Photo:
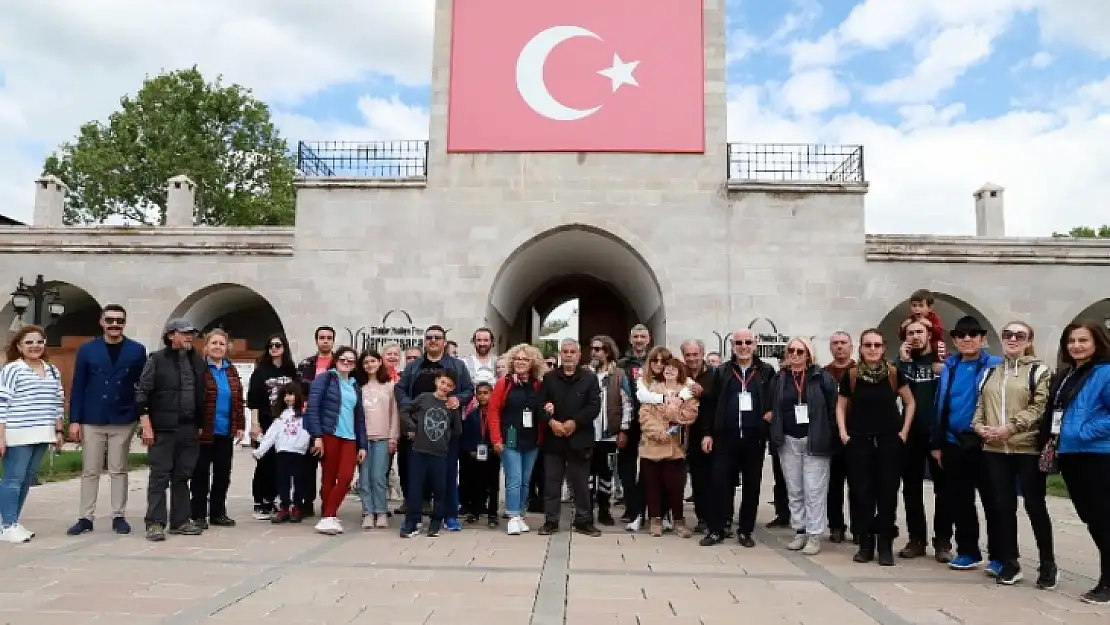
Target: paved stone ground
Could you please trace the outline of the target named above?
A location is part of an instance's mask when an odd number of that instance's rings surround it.
[[[348,623],[527,625],[715,625],[729,623],[863,625],[1022,623],[1110,624],[1110,609],[1083,605],[1075,595],[1091,587],[1098,566],[1093,546],[1066,500],[1052,501],[1059,560],[1067,571],[1057,592],[1037,591],[1029,580],[1009,589],[997,586],[981,572],[953,572],[926,558],[887,568],[852,563],[852,546],[831,546],[813,559],[783,549],[790,532],[760,530],[754,550],[729,544],[707,549],[669,535],[658,539],[611,530],[596,540],[564,532],[547,539],[533,533],[514,537],[480,528],[434,538],[399,539],[395,530],[355,531],[359,507],[351,498],[340,512],[350,531],[338,538],[315,535],[310,524],[277,526],[249,519],[251,460],[245,451],[238,455],[229,507],[240,522],[237,528],[211,530],[201,537],[171,537],[163,544],[150,544],[137,535],[116,537],[101,522],[94,533],[73,539],[63,535],[77,509],[77,482],[51,484],[33,489],[24,522],[39,534],[29,545],[0,545],[0,625],[253,623],[286,625]],[[133,521],[142,519],[145,472],[133,473],[129,510]],[[1037,553],[1025,527],[1021,546],[1027,555]],[[107,478],[102,486],[101,510],[107,509]],[[764,505],[759,519],[768,520],[771,507]]]

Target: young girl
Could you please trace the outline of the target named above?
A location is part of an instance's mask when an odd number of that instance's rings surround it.
[[[304,398],[300,383],[290,381],[281,390],[273,407],[273,413],[278,416],[269,427],[253,454],[256,459],[260,459],[272,448],[276,448],[276,463],[277,489],[280,506],[271,519],[272,523],[301,522],[303,513],[296,503],[305,500],[314,487],[310,480],[309,463],[316,460],[306,454],[312,438],[304,427],[302,417]]]
[[[685,525],[683,514],[683,492],[685,484],[684,462],[686,451],[688,426],[693,423],[697,415],[699,401],[690,396],[686,387],[687,377],[684,364],[675,357],[663,363],[662,380],[650,383],[649,391],[663,396],[663,403],[643,404],[639,416],[642,432],[639,450],[641,462],[640,473],[646,495],[651,535],[657,537],[662,536],[664,511],[672,515],[675,534],[682,538],[689,538],[693,532]]]

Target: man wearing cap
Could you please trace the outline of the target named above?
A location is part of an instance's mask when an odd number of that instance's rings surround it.
[[[189,481],[199,454],[200,413],[204,404],[204,390],[205,360],[191,347],[196,330],[186,319],[175,318],[166,323],[163,334],[165,348],[152,354],[145,363],[136,388],[136,401],[140,418],[140,431],[143,444],[148,447],[149,479],[147,495],[146,538],[152,541],[164,541],[167,528],[170,534],[199,535],[203,530],[190,519],[190,500]],[[169,515],[167,519],[166,488],[170,489]]]

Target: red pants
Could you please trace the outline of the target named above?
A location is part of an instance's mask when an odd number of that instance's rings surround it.
[[[669,510],[673,522],[683,521],[684,488],[685,482],[684,461],[679,459],[658,461],[641,459],[640,470],[641,479],[647,500],[648,518],[657,519],[662,518]]]
[[[357,449],[354,441],[339,438],[325,433],[321,439],[323,443],[324,451],[322,463],[322,479],[321,486],[322,508],[322,517],[336,517],[339,507],[349,491],[350,484],[354,474],[357,456]]]

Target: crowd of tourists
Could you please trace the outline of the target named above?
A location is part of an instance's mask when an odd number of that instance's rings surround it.
[[[610,336],[560,342],[556,358],[524,343],[495,356],[493,332],[483,327],[471,335],[472,354],[458,358],[439,324],[426,328],[422,349],[389,344],[362,352],[335,344],[335,329],[323,325],[315,331],[316,353],[295,365],[285,336],[271,335],[248,380],[242,380],[228,357],[229,336],[218,328],[197,339],[196,328],[182,318],[166,323],[162,349],[148,355],[143,345],[125,337],[126,311],[119,305],[104,306],[100,321],[105,333],[78,350],[66,412],[59,371],[46,360],[44,329],[28,325],[13,334],[0,375],[0,516],[2,541],[23,544],[35,536],[19,522],[28,493],[48,446],[79,441],[84,458],[78,519],[69,535],[93,531],[100,475],[105,468],[111,476],[111,530],[126,535],[127,459],[135,427],[150,456],[144,535],[153,542],[235,524],[226,507],[236,440],[249,436],[254,447],[253,518],[281,524],[317,517],[314,530],[330,536],[344,532],[338,510],[355,483],[364,530],[387,529],[396,514],[401,537],[434,536],[481,522],[515,536],[530,531],[527,514],[542,511],[541,536],[559,532],[563,501],[572,502],[572,531],[595,537],[619,521],[627,531],[698,539],[707,548],[732,539],[754,548],[764,462],[769,450],[775,477],[774,516],[765,526],[794,530],[786,548],[814,556],[825,542],[858,544],[853,560],[886,566],[928,554],[955,570],[981,569],[1007,586],[1023,579],[1018,542],[1019,495],[1039,550],[1035,585],[1055,589],[1059,576],[1046,497],[1047,476],[1059,472],[1100,556],[1101,578],[1082,600],[1110,604],[1110,338],[1103,323],[1080,321],[1067,326],[1059,338],[1058,363],[1047,364],[1036,357],[1034,328],[1020,320],[1004,325],[1000,346],[987,346],[985,327],[974,316],[961,317],[946,335],[928,292],[918,291],[895,338],[871,328],[854,337],[841,331],[828,338],[832,361],[821,366],[809,338],[792,338],[776,363],[759,358],[757,337],[746,327],[730,333],[730,357],[710,359],[701,340],[684,340],[675,352],[656,344],[643,324],[631,328],[625,354]],[[895,552],[899,490],[904,508],[906,544]],[[395,471],[404,504],[389,511],[390,480]],[[932,480],[934,514],[926,519],[924,479]],[[985,525],[987,554],[980,549],[981,525]]]

